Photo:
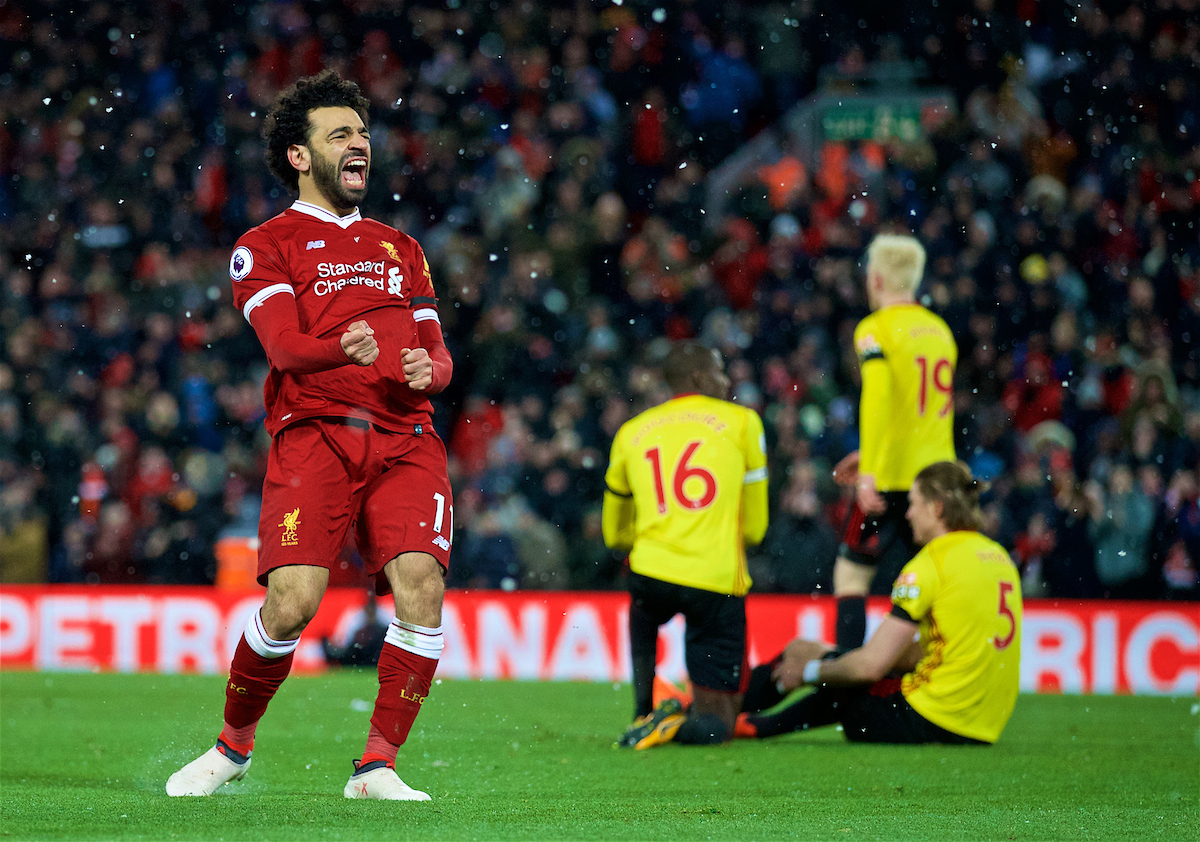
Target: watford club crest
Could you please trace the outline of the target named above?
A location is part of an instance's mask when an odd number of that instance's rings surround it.
[[[400,258],[397,250],[394,244],[388,241],[380,241],[381,246],[393,260],[399,262]]]
[[[284,515],[283,522],[278,525],[284,529],[281,541],[281,546],[294,546],[298,544],[297,528],[300,522],[299,518],[300,512],[298,507],[291,512]]]

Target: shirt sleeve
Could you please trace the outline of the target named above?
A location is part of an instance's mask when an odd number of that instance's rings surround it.
[[[433,381],[427,392],[431,394],[437,394],[444,390],[452,378],[453,362],[444,342],[438,309],[438,301],[435,294],[428,262],[420,246],[414,243],[416,261],[420,267],[416,274],[410,303],[421,346],[429,353],[433,366]]]
[[[410,256],[411,266],[408,272],[411,282],[409,301],[414,320],[420,327],[421,323],[432,321],[440,326],[440,315],[438,309],[438,300],[434,290],[430,268],[423,250],[415,241],[408,237],[411,248]]]
[[[294,297],[284,295],[265,300],[251,311],[250,322],[260,340],[271,366],[278,371],[296,374],[309,374],[341,367],[352,363],[341,346],[341,336],[335,336],[322,339],[300,332]]]
[[[859,323],[855,331],[854,344],[859,363],[862,383],[859,413],[860,453],[859,470],[860,474],[873,475],[877,473],[881,456],[881,443],[888,420],[888,411],[891,395],[891,374],[874,320],[869,318]]]
[[[621,432],[620,429],[614,440],[610,452],[609,464],[605,476],[606,489],[615,495],[622,497],[633,497],[628,477]]]
[[[940,584],[940,578],[927,550],[922,549],[913,559],[904,566],[894,583],[891,597],[894,608],[901,610],[913,621],[920,621],[929,611]]]
[[[768,478],[765,436],[761,419],[755,411],[747,410],[747,420],[742,448],[746,464],[741,510],[742,536],[747,545],[757,545],[761,543],[768,527],[769,510],[768,495]]]
[[[230,258],[229,273],[232,283],[233,301],[247,320],[251,322],[251,313],[268,300],[279,295],[289,295],[294,301],[295,293],[291,278],[277,244],[268,234],[254,228],[239,240]]]
[[[340,345],[340,336],[320,339],[301,332],[295,301],[295,291],[284,261],[274,240],[260,231],[253,230],[240,239],[231,256],[229,272],[233,287],[234,302],[254,329],[273,368],[282,372],[305,374],[334,369],[351,363]]]
[[[635,508],[623,453],[621,434],[619,430],[611,448],[609,464],[605,477],[606,486],[602,510],[602,530],[605,543],[609,548],[624,550],[632,548],[635,531]]]

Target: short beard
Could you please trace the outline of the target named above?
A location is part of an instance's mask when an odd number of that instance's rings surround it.
[[[340,176],[342,161],[333,162],[318,153],[312,152],[312,173],[315,185],[320,193],[336,208],[347,209],[359,206],[365,197],[368,177],[368,171],[364,169],[364,183],[362,188],[347,188],[341,181]]]

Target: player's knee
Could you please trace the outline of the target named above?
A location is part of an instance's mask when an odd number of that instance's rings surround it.
[[[405,553],[393,560],[384,568],[393,592],[397,616],[403,620],[436,627],[440,622],[441,610],[445,589],[443,569],[433,556],[423,553]]]
[[[269,575],[266,600],[260,613],[266,633],[276,640],[291,640],[297,638],[316,613],[328,582],[328,569],[306,565],[291,565],[273,569]]]
[[[269,636],[277,640],[292,640],[297,638],[315,615],[320,603],[321,595],[317,594],[292,592],[285,596],[269,602],[264,606],[262,617],[265,630]]]
[[[400,582],[400,589],[407,592],[411,598],[426,604],[440,604],[445,592],[445,585],[441,567],[429,556],[430,563],[419,565],[412,568],[410,574]]]
[[[868,594],[875,570],[872,566],[861,564],[839,556],[835,563],[833,571],[834,596],[864,596]]]

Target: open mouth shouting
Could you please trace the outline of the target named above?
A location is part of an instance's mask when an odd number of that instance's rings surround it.
[[[348,190],[355,191],[363,191],[366,187],[368,168],[368,160],[362,156],[355,156],[347,159],[343,164],[340,175],[341,184]]]

